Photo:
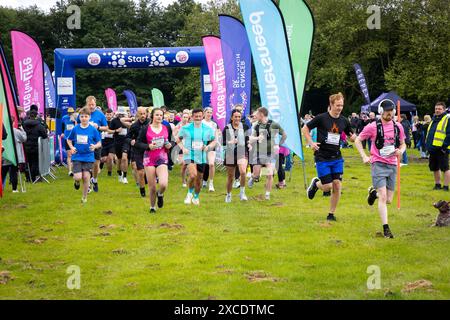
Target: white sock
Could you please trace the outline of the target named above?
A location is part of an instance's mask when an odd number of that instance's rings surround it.
[[[266,191],[265,195],[268,196],[270,196],[270,191]]]
[[[164,194],[159,192],[158,190],[157,195],[160,197],[164,195]]]
[[[226,193],[228,194],[226,195],[231,197],[231,193]]]
[[[240,193],[243,194],[245,193],[245,187],[240,187]]]

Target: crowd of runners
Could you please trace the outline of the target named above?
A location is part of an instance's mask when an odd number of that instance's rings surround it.
[[[231,111],[230,120],[222,132],[213,120],[211,108],[184,110],[177,121],[172,113],[162,108],[151,108],[139,107],[135,116],[131,118],[128,112],[119,109],[115,114],[109,108],[104,114],[97,105],[95,97],[89,95],[86,99],[86,105],[78,110],[68,108],[68,114],[62,118],[63,134],[66,142],[67,158],[69,173],[74,179],[74,188],[78,190],[83,185],[81,202],[86,203],[88,194],[92,191],[99,192],[99,172],[106,167],[108,176],[112,176],[114,165],[117,169],[118,182],[125,184],[129,183],[127,175],[130,163],[135,182],[142,197],[146,197],[146,183],[148,187],[151,214],[164,206],[164,195],[168,186],[169,174],[177,174],[173,169],[174,163],[180,163],[181,187],[187,188],[184,204],[200,205],[200,193],[203,187],[210,192],[215,192],[214,180],[216,164],[220,164],[227,173],[226,193],[225,202],[229,204],[232,200],[232,188],[239,188],[239,200],[248,201],[245,189],[247,184],[250,189],[261,177],[261,167],[265,167],[266,182],[265,189],[265,199],[270,200],[275,170],[278,166],[279,182],[276,186],[281,189],[285,187],[285,176],[279,154],[283,161],[287,149],[281,146],[287,138],[285,132],[278,123],[268,119],[268,110],[263,107],[259,108],[248,118],[243,116],[243,107],[239,104]]]
[[[285,157],[290,151],[283,146],[287,136],[280,124],[269,119],[268,109],[261,107],[248,117],[243,116],[243,107],[239,104],[232,110],[229,122],[221,132],[212,118],[212,108],[184,110],[176,120],[174,113],[163,108],[151,108],[139,107],[134,118],[122,109],[115,113],[108,109],[104,114],[97,105],[95,97],[86,97],[86,105],[77,112],[72,108],[68,108],[68,115],[62,118],[69,172],[74,179],[74,188],[78,190],[83,182],[82,202],[86,204],[89,191],[99,192],[98,174],[105,166],[110,177],[115,165],[119,183],[128,184],[128,168],[131,163],[132,175],[142,197],[146,197],[146,184],[148,188],[151,214],[164,206],[164,195],[168,186],[169,174],[178,174],[173,169],[174,163],[180,164],[181,187],[187,189],[184,204],[200,205],[200,193],[203,188],[215,193],[214,179],[216,164],[222,164],[227,174],[225,203],[232,202],[232,188],[239,188],[239,200],[248,201],[245,189],[247,185],[250,189],[260,180],[263,170],[266,177],[265,199],[270,200],[274,176],[277,169],[279,181],[277,188],[286,187],[283,166]],[[348,119],[341,114],[344,106],[344,96],[340,93],[329,96],[329,110],[315,117],[303,126],[302,133],[314,153],[317,176],[313,178],[307,190],[307,197],[312,200],[319,189],[330,196],[330,207],[327,220],[336,221],[335,212],[340,198],[344,164],[341,152],[341,141],[344,134],[354,143],[364,163],[371,163],[372,186],[368,190],[368,204],[373,205],[376,199],[385,237],[394,238],[388,224],[387,205],[392,202],[395,188],[397,160],[405,150],[405,136],[402,126],[394,123],[395,105],[391,100],[382,101],[379,108],[380,118],[368,125],[357,137]],[[365,154],[363,144],[367,140],[371,140],[370,157]],[[313,139],[310,133],[314,130],[316,135]]]

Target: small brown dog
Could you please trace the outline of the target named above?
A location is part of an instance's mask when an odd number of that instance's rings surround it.
[[[445,226],[449,226],[450,224],[450,202],[444,201],[445,200],[441,200],[437,202],[432,205],[439,210],[439,214],[438,215],[435,223],[434,226],[438,226],[440,227]]]

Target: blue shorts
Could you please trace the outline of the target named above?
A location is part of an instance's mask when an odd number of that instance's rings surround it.
[[[317,161],[316,164],[316,168],[318,176],[321,181],[322,184],[327,184],[332,183],[333,180],[342,180],[344,159],[337,159],[339,160],[325,161]]]

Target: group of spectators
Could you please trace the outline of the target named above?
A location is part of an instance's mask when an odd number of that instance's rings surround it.
[[[14,124],[14,132],[15,146],[17,153],[17,164],[15,165],[4,159],[2,159],[2,183],[4,184],[8,174],[9,174],[13,192],[18,192],[18,175],[19,171],[25,171],[27,182],[36,182],[39,176],[39,155],[38,142],[39,138],[44,139],[48,137],[49,130],[46,123],[38,114],[38,107],[33,104],[28,112],[24,112],[22,107],[18,108],[19,115],[18,120],[11,116],[11,119]],[[6,138],[5,133],[3,138]]]

